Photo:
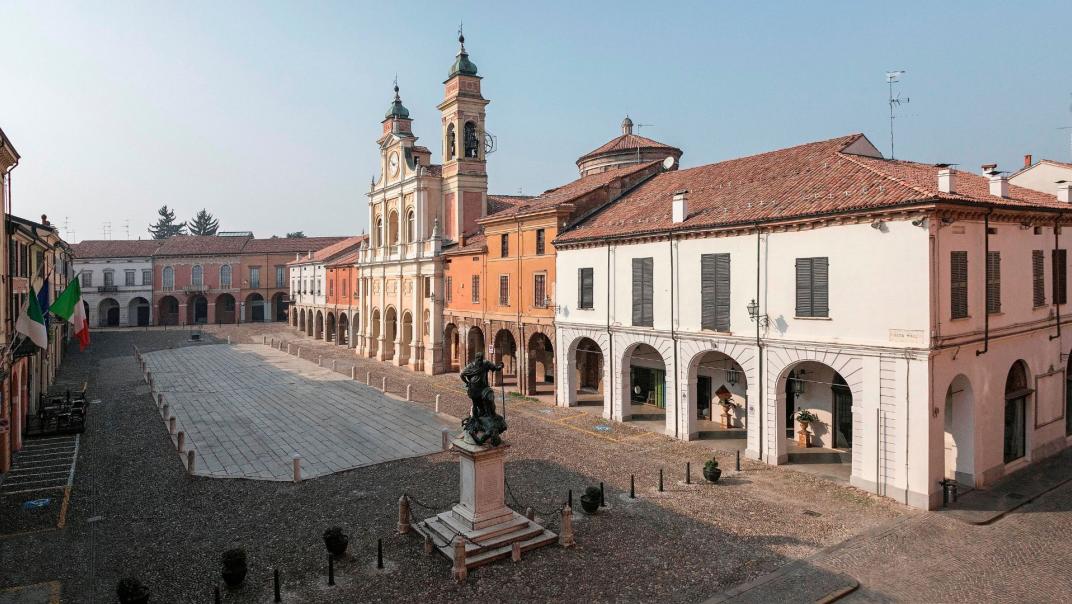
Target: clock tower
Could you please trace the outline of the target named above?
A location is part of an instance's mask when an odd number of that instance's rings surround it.
[[[487,177],[485,151],[485,106],[490,102],[481,96],[481,79],[477,74],[477,67],[470,59],[464,45],[464,36],[459,33],[460,48],[445,83],[445,99],[437,106],[441,112],[443,164],[442,168],[443,188],[443,234],[446,239],[458,241],[460,235],[476,230],[476,220],[487,214]]]

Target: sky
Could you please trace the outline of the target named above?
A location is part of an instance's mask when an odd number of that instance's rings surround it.
[[[576,158],[618,135],[625,114],[642,126],[637,133],[684,149],[681,166],[689,167],[862,131],[886,156],[890,154],[887,70],[903,69],[895,130],[896,158],[957,164],[968,171],[990,161],[1011,172],[1022,166],[1024,155],[1070,161],[1069,127],[1072,123],[1072,6],[1070,2],[551,2],[111,2],[5,1],[0,20],[0,125],[21,156],[12,184],[13,213],[34,219],[46,212],[69,241],[104,238],[106,222],[112,239],[145,237],[159,207],[167,204],[184,221],[205,207],[219,218],[221,230],[251,230],[260,238],[300,230],[309,235],[347,235],[367,229],[367,185],[379,166],[377,139],[396,75],[416,133],[440,161],[438,104],[457,49],[457,28],[463,22],[467,48],[482,77],[489,129],[499,146],[488,159],[489,193],[535,194],[577,178]]]

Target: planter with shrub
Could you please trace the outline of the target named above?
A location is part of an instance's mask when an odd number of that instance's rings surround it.
[[[593,514],[597,513],[600,506],[601,498],[601,493],[599,487],[593,486],[586,487],[585,494],[580,497],[581,507],[584,512],[588,514]]]
[[[337,557],[344,555],[348,546],[348,536],[342,532],[341,527],[332,527],[323,532],[323,537],[326,548],[332,556]]]
[[[149,601],[150,593],[148,588],[135,578],[129,577],[121,579],[118,583],[116,590],[119,602],[122,604],[145,604]]]
[[[247,563],[247,556],[244,548],[233,548],[224,552],[222,556],[222,576],[227,586],[233,588],[242,585],[248,570]]]
[[[719,480],[722,472],[718,465],[718,462],[713,458],[705,462],[703,469],[703,474],[706,480],[715,483]]]

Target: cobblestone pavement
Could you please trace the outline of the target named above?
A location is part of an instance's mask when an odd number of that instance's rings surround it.
[[[451,602],[455,601],[540,602],[551,600],[695,602],[808,557],[861,532],[916,513],[847,486],[745,460],[739,474],[729,453],[716,453],[726,473],[718,486],[700,482],[698,471],[711,452],[621,424],[519,398],[507,398],[509,455],[505,470],[515,508],[535,507],[538,520],[557,530],[557,511],[572,488],[575,498],[587,486],[605,483],[608,507],[596,516],[575,515],[573,548],[547,547],[527,553],[520,564],[498,563],[477,569],[462,586],[449,580],[449,564],[443,557],[425,555],[416,536],[396,534],[398,498],[408,492],[429,508],[414,505],[415,520],[447,508],[458,498],[459,464],[451,454],[441,453],[366,466],[299,482],[188,478],[131,351],[134,343],[145,353],[194,345],[183,331],[100,332],[84,354],[72,348],[59,372],[58,390],[89,381],[89,397],[103,401],[92,407],[81,444],[65,527],[0,539],[0,590],[59,581],[63,602],[113,602],[116,582],[123,576],[135,575],[152,589],[154,603],[211,602],[213,585],[219,580],[220,553],[236,544],[247,548],[250,568],[244,588],[224,592],[224,602],[270,602],[272,569],[282,571],[284,602],[394,601]],[[303,358],[337,359],[340,373],[348,378],[351,364],[374,374],[374,384],[386,376],[393,392],[412,384],[414,397],[429,410],[437,393],[446,412],[460,417],[469,408],[456,375],[428,376],[354,357],[351,351],[303,339]],[[323,530],[337,524],[350,536],[350,554],[336,565],[338,586],[327,588]],[[257,343],[274,332],[300,341],[282,325],[205,330],[208,340]],[[386,569],[374,569],[377,538],[383,540]],[[685,461],[693,464],[692,484],[683,484]],[[627,499],[631,476],[635,477],[637,499]],[[665,473],[665,492],[655,489],[660,469]]]
[[[292,456],[299,453],[302,478],[311,478],[366,465],[442,451],[441,429],[454,427],[454,422],[418,405],[393,398],[331,370],[263,345],[199,345],[142,355],[154,381],[154,392],[162,395],[185,438],[185,448],[196,450],[195,474],[214,477],[293,480]]]

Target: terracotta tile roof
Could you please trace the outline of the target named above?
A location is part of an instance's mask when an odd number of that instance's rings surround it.
[[[514,195],[497,195],[487,194],[488,204],[488,214],[493,214],[515,208],[534,198],[534,196]]]
[[[681,151],[675,147],[641,136],[633,134],[625,134],[613,139],[596,149],[580,157],[577,161],[578,164],[593,156],[622,151],[635,150],[639,147],[640,148],[668,149]]]
[[[198,236],[180,235],[165,240],[154,255],[159,256],[213,255],[232,254],[240,254],[247,243],[251,238],[247,237]]]
[[[525,202],[506,209],[494,216],[497,218],[502,217],[521,216],[553,208],[565,202],[569,202],[594,191],[612,182],[617,178],[630,175],[649,168],[660,163],[658,160],[639,164],[633,164],[582,177],[567,184],[547,191],[538,196],[525,200]]]
[[[314,250],[311,258],[304,254],[299,258],[288,262],[288,264],[295,264],[318,263],[333,260],[340,255],[357,249],[361,242],[367,238],[367,235],[361,235],[348,237],[318,250]]]
[[[465,236],[465,245],[460,245],[454,244],[448,247],[444,250],[444,254],[448,255],[474,253],[483,252],[486,246],[486,237],[482,229],[478,230]]]
[[[333,259],[330,263],[326,264],[327,267],[337,268],[338,267],[347,267],[356,264],[359,256],[359,249],[356,247],[351,250]]]
[[[874,148],[861,133],[678,171],[664,172],[649,180],[627,195],[560,235],[554,242],[565,243],[623,235],[632,236],[823,215],[839,212],[862,211],[936,200],[980,201],[1014,207],[1068,207],[1053,196],[1010,185],[1008,199],[990,196],[988,178],[965,172],[957,172],[957,194],[944,194],[937,191],[937,166],[854,154]],[[675,224],[671,221],[672,195],[679,190],[688,190],[688,216],[684,222]]]
[[[130,257],[150,257],[164,242],[160,240],[84,240],[76,244],[70,245],[75,258],[107,258]]]
[[[250,239],[244,249],[242,253],[258,253],[262,254],[281,253],[289,253],[315,251],[343,240],[346,237],[307,237],[303,238],[270,238]]]
[[[442,176],[442,165],[436,164],[429,164],[431,165],[425,166],[427,174],[431,176]]]

